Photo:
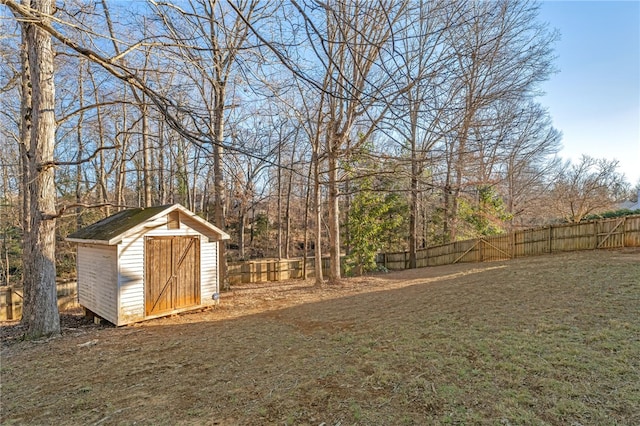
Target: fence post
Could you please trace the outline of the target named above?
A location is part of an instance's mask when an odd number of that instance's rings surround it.
[[[552,253],[552,225],[549,225],[548,242],[548,253]]]
[[[13,291],[13,286],[9,286],[6,295],[6,319],[9,320],[13,320],[14,318],[14,314],[13,297],[12,299]]]
[[[302,279],[305,280],[308,278],[307,275],[307,260],[308,258],[306,252],[305,252],[303,257],[301,266],[302,268]]]

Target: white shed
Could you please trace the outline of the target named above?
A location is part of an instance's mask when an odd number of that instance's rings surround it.
[[[179,204],[124,210],[77,231],[67,236],[67,241],[77,242],[77,274],[79,303],[94,314],[118,326],[167,315],[217,303],[220,281],[218,251],[222,240],[230,239],[229,235],[206,221]]]

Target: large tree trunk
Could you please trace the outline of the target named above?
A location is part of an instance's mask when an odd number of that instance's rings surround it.
[[[282,154],[281,156],[282,145],[280,142],[278,145],[278,165],[276,173],[277,173],[277,216],[278,220],[277,229],[277,255],[278,259],[282,259],[283,250],[282,249],[283,242],[282,209],[282,175],[281,171],[282,167]]]
[[[411,175],[411,192],[410,196],[409,241],[409,268],[414,269],[417,267],[417,248],[418,226],[418,180],[420,169],[416,158],[415,143],[413,141],[411,167],[412,170]]]
[[[54,169],[52,165],[55,140],[55,124],[54,55],[51,38],[47,33],[34,25],[27,24],[28,56],[32,88],[32,117],[31,140],[28,162],[30,181],[24,195],[30,198],[30,228],[25,237],[26,252],[24,260],[25,272],[25,288],[29,288],[32,297],[25,300],[25,304],[33,304],[26,307],[23,321],[28,327],[27,333],[31,338],[60,333],[60,327],[56,288],[55,243],[55,203],[56,191],[54,181]],[[52,0],[41,0],[31,5],[46,16],[52,13]]]
[[[335,284],[341,279],[340,262],[340,239],[338,191],[338,182],[337,155],[334,151],[329,151],[328,156],[328,172],[329,176],[328,183],[328,199],[329,221],[329,252],[330,256],[329,275],[328,279],[330,283]]]
[[[84,156],[83,128],[84,118],[84,97],[83,74],[82,69],[83,59],[79,60],[77,87],[78,87],[78,98],[80,113],[78,117],[78,121],[76,130],[77,142],[77,158],[79,162]],[[80,162],[75,167],[76,175],[75,192],[76,202],[78,205],[75,210],[76,216],[76,229],[79,229],[83,226],[81,213],[82,209],[80,206],[83,197],[82,184],[83,179],[82,166]]]
[[[322,214],[321,203],[320,180],[320,167],[317,143],[314,147],[313,160],[314,176],[314,216],[315,224],[314,233],[315,239],[314,258],[315,280],[315,286],[319,287],[323,286],[324,280],[322,266]],[[306,246],[304,250],[308,250]]]
[[[141,98],[142,103],[141,107],[142,119],[142,146],[143,168],[143,187],[144,195],[143,199],[144,207],[151,207],[153,204],[151,190],[150,152],[148,128],[148,112],[149,114],[148,106],[146,102],[146,98],[143,94]]]
[[[241,206],[241,211],[238,218],[238,247],[240,259],[246,260],[245,246],[244,241],[244,236],[246,229],[246,216],[244,210],[244,206]]]
[[[223,157],[224,129],[224,111],[225,87],[216,87],[216,104],[214,112],[213,134],[216,145],[213,147],[214,155],[214,189],[215,195],[214,200],[214,224],[223,231],[226,227],[225,207],[226,197],[223,166],[222,161]],[[224,241],[219,244],[219,273],[222,278],[222,288],[227,291],[230,287],[227,275],[227,267]]]
[[[96,110],[96,114],[99,136],[99,146],[100,152],[98,156],[97,177],[97,186],[98,184],[97,195],[98,203],[103,204],[109,200],[109,196],[107,188],[107,173],[105,169],[105,158],[103,149],[105,146],[105,129],[103,123],[103,118],[101,109],[99,106]],[[87,67],[87,72],[92,82],[95,104],[100,105],[100,98],[94,74],[91,70],[90,66]],[[101,209],[105,217],[109,216],[111,213],[111,208],[107,205]]]
[[[29,157],[31,150],[32,106],[32,88],[28,52],[29,41],[27,35],[27,23],[22,23],[22,44],[21,59],[22,71],[21,94],[20,152],[21,174],[20,195],[22,202],[22,208],[20,218],[23,234],[22,245],[23,261],[24,266],[31,257],[29,253],[31,249],[26,242],[26,238],[30,234],[31,224],[31,200],[28,191],[28,186],[31,182],[29,164]],[[22,323],[27,324],[26,319],[31,317],[31,311],[34,305],[32,291],[29,285],[33,281],[30,277],[32,270],[31,268],[23,268],[23,308]]]

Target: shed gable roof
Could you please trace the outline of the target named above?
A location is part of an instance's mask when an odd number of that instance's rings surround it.
[[[209,231],[215,234],[221,239],[229,239],[230,236],[218,228],[196,215],[179,204],[152,207],[127,209],[110,216],[68,235],[67,240],[74,242],[89,242],[112,245],[117,243],[128,234],[135,232],[142,227],[147,222],[176,210],[180,211],[203,226]]]

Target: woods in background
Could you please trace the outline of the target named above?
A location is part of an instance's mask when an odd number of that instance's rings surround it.
[[[351,1],[301,1],[278,2],[195,0],[176,2],[153,1],[130,4],[102,1],[47,2],[2,0],[0,60],[3,262],[6,280],[23,275],[33,306],[51,292],[57,266],[65,271],[74,267],[62,240],[71,231],[124,208],[180,203],[234,236],[225,258],[317,256],[328,253],[333,261],[327,278],[316,272],[318,282],[340,280],[339,256],[348,253],[353,269],[368,264],[368,253],[379,250],[408,250],[414,266],[416,249],[450,241],[535,226],[557,219],[576,221],[593,212],[610,209],[628,193],[628,185],[617,172],[615,162],[587,158],[571,166],[557,158],[561,137],[539,99],[541,85],[553,71],[553,45],[558,35],[538,18],[537,3],[526,1],[477,2],[460,0],[355,2]],[[43,308],[35,308],[30,318],[42,317]],[[32,277],[20,262],[34,266]]]

